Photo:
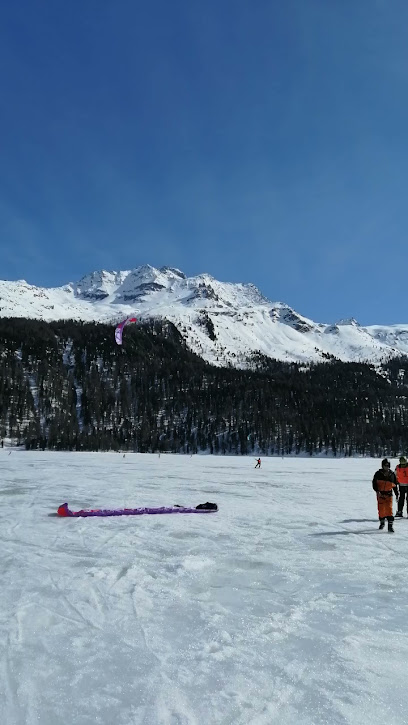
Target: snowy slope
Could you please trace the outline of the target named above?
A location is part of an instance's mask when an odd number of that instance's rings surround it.
[[[159,269],[146,265],[132,270],[115,272],[97,271],[85,276],[78,283],[71,283],[59,288],[39,288],[22,281],[14,282],[0,281],[0,316],[26,317],[46,320],[69,319],[114,323],[130,314],[135,314],[141,319],[152,317],[168,319],[174,323],[187,341],[190,348],[212,363],[221,365],[229,362],[238,366],[245,366],[249,356],[257,352],[280,360],[319,361],[334,356],[345,361],[363,361],[378,362],[398,354],[408,354],[408,325],[362,327],[354,320],[342,320],[335,324],[317,323],[300,315],[284,303],[268,301],[253,284],[221,283],[205,273],[188,279],[179,269],[164,267]]]
[[[255,470],[252,458],[229,458],[102,454],[0,451],[0,543],[0,722],[4,725],[371,725],[406,725],[408,709],[406,674],[408,635],[406,626],[408,519],[395,521],[395,535],[379,532],[375,497],[369,481],[380,462],[370,459],[263,459],[261,470]],[[194,504],[208,500],[219,503],[219,513],[205,516],[150,516],[109,519],[60,519],[49,516],[66,500],[74,507]],[[300,505],[300,515],[288,517],[288,480],[294,484]]]

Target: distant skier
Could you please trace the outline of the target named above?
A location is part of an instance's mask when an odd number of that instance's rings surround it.
[[[407,505],[407,516],[408,514],[408,464],[407,460],[404,455],[399,458],[399,463],[396,467],[395,472],[396,477],[399,488],[398,509],[395,517],[402,517],[403,515],[404,502],[406,499]]]
[[[258,458],[256,463],[255,468],[260,468],[261,466],[261,460],[262,459]]]
[[[393,490],[398,500],[398,490],[396,476],[391,470],[389,461],[386,458],[382,460],[382,467],[374,475],[372,483],[373,490],[377,492],[377,499],[379,519],[380,522],[379,529],[383,529],[385,525],[385,517],[388,521],[388,531],[394,533],[393,523],[394,519],[393,513],[392,496]]]

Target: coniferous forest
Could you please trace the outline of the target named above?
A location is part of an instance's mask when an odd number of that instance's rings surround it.
[[[260,356],[254,359],[251,371],[213,367],[189,351],[172,323],[153,322],[126,328],[122,349],[115,344],[112,325],[68,321],[47,323],[33,320],[2,318],[0,322],[0,436],[31,449],[80,450],[115,450],[147,452],[276,455],[306,454],[395,456],[408,450],[408,358],[393,359],[380,368],[361,363],[344,363],[334,360],[308,366],[274,361]]]

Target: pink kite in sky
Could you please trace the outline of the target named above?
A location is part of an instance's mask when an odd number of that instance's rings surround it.
[[[123,331],[124,327],[128,324],[137,322],[137,318],[135,317],[128,317],[122,322],[118,324],[115,330],[115,338],[116,342],[118,345],[122,345],[122,339]]]

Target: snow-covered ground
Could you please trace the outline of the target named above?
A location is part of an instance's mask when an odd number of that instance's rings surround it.
[[[378,531],[375,495],[370,485],[378,460],[263,459],[261,470],[254,470],[254,459],[106,454],[8,452],[0,450],[0,722],[5,725],[276,725],[404,724],[408,722],[407,668],[408,664],[408,520],[396,520],[394,535]],[[209,500],[219,503],[218,514],[79,519],[61,519],[51,515],[66,500],[71,508],[94,507],[193,505]]]

